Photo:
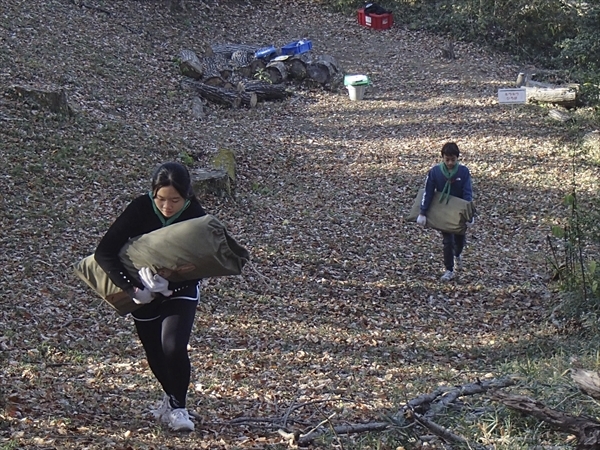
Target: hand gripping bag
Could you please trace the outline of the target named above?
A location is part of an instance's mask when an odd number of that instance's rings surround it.
[[[466,231],[466,222],[469,222],[474,217],[475,209],[473,203],[454,196],[449,196],[440,203],[441,193],[436,191],[433,196],[429,209],[426,214],[427,220],[426,226],[441,231],[449,233],[464,235]],[[420,189],[414,201],[410,212],[406,220],[409,221],[415,221],[420,213],[420,207],[424,192],[424,189]]]
[[[201,217],[179,222],[132,239],[120,250],[119,257],[132,278],[138,278],[138,270],[143,267],[148,267],[170,281],[174,282],[241,274],[243,267],[249,260],[249,252],[229,235],[224,225],[212,215],[206,215]],[[119,314],[124,315],[142,306],[135,304],[127,294],[115,285],[95,260],[94,255],[90,255],[74,265],[75,274],[114,308]]]

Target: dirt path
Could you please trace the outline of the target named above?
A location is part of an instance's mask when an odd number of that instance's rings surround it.
[[[268,3],[213,4],[210,11],[196,4],[186,16],[173,18],[159,2],[97,2],[82,8],[60,0],[7,5],[15,18],[3,31],[8,50],[1,56],[1,84],[30,83],[65,86],[79,113],[70,123],[47,118],[5,98],[0,104],[4,124],[1,154],[9,196],[4,196],[3,234],[3,287],[1,322],[7,332],[1,339],[3,371],[0,375],[5,423],[0,430],[3,442],[16,442],[18,448],[264,448],[281,440],[268,426],[224,426],[226,421],[238,416],[281,417],[293,404],[322,400],[322,410],[299,408],[293,426],[303,430],[333,410],[349,422],[370,420],[445,380],[466,381],[494,372],[503,362],[540,345],[551,345],[552,330],[540,323],[552,299],[548,293],[545,239],[550,226],[563,212],[560,201],[572,181],[559,127],[545,121],[542,110],[532,106],[507,108],[496,105],[497,88],[512,86],[517,67],[472,45],[457,43],[455,62],[440,58],[443,39],[395,28],[383,33],[359,27],[353,17],[323,12],[317,5]],[[191,437],[167,435],[142,412],[160,394],[145,366],[129,320],[116,317],[71,275],[70,264],[92,251],[103,231],[132,196],[145,190],[149,167],[167,159],[178,159],[185,152],[201,160],[221,146],[237,151],[239,179],[235,201],[204,200],[209,210],[228,223],[232,231],[252,251],[254,268],[241,277],[208,281],[190,350],[195,370],[190,405],[203,419]],[[314,52],[337,56],[348,72],[368,74],[374,81],[363,102],[350,102],[346,92],[300,91],[290,102],[263,104],[254,110],[213,110],[201,121],[190,116],[190,94],[180,89],[174,58],[183,47],[200,50],[215,42],[282,43],[302,36],[311,38]],[[441,285],[441,241],[437,233],[402,221],[444,141],[456,140],[473,175],[480,216],[465,253],[466,267],[453,284]],[[584,190],[596,186],[587,178],[581,181]]]

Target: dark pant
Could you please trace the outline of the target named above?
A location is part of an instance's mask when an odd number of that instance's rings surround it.
[[[150,368],[169,398],[172,408],[185,408],[187,392],[190,380],[191,368],[187,348],[195,316],[198,301],[186,299],[163,299],[156,300],[133,313],[137,332],[145,351]]]
[[[443,245],[444,263],[446,270],[454,271],[454,258],[460,256],[466,242],[466,236],[442,232],[443,240]]]

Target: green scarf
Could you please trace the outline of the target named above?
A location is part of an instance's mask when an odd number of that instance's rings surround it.
[[[190,200],[186,200],[185,204],[179,212],[167,219],[164,216],[159,210],[156,205],[151,191],[149,193],[154,211],[162,223],[162,227],[165,227],[173,223],[187,208],[191,204]]]
[[[450,173],[445,165],[442,161],[439,165],[441,170],[443,174],[446,178],[446,182],[441,194],[439,202],[441,203],[446,198],[446,204],[448,204],[450,195],[451,185],[451,179],[457,174],[459,167],[458,161]]]

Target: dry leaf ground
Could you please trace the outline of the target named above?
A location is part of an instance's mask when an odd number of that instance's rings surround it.
[[[568,146],[560,125],[548,122],[539,106],[498,106],[496,89],[511,86],[519,69],[506,58],[468,44],[456,44],[457,61],[441,59],[442,38],[397,27],[385,32],[358,27],[354,16],[326,12],[319,4],[262,2],[191,3],[186,14],[172,15],[161,1],[3,1],[0,13],[0,83],[4,89],[15,84],[65,88],[78,114],[69,120],[47,114],[5,95],[0,102],[2,176],[0,338],[0,443],[4,448],[95,449],[287,448],[275,431],[284,421],[290,430],[307,430],[334,412],[339,423],[377,420],[395,410],[401,403],[442,383],[458,384],[494,374],[502,364],[536,348],[552,346],[557,332],[543,321],[554,299],[548,285],[546,234],[564,213],[561,200],[572,184]],[[242,277],[207,280],[192,341],[193,381],[189,406],[201,416],[192,435],[174,435],[155,424],[144,411],[161,395],[148,370],[129,318],[119,318],[71,274],[71,264],[92,252],[103,232],[130,199],[147,189],[150,170],[157,163],[192,154],[199,168],[218,147],[235,150],[239,164],[236,199],[203,198],[206,208],[228,224],[234,236],[250,250],[254,259]],[[183,47],[201,52],[214,43],[283,44],[299,37],[310,37],[314,52],[336,56],[348,73],[368,74],[374,82],[362,102],[350,102],[347,93],[302,89],[288,102],[260,104],[256,109],[223,110],[213,107],[202,121],[192,117],[190,93],[181,89],[175,58]],[[428,168],[436,163],[443,142],[456,140],[473,175],[479,217],[465,253],[465,267],[455,282],[441,285],[441,239],[437,233],[403,221]],[[577,181],[584,192],[597,189],[597,169],[591,168]],[[376,438],[381,448],[396,448],[400,434]],[[376,447],[360,435],[345,441],[347,446]],[[242,417],[274,420],[250,422]]]

